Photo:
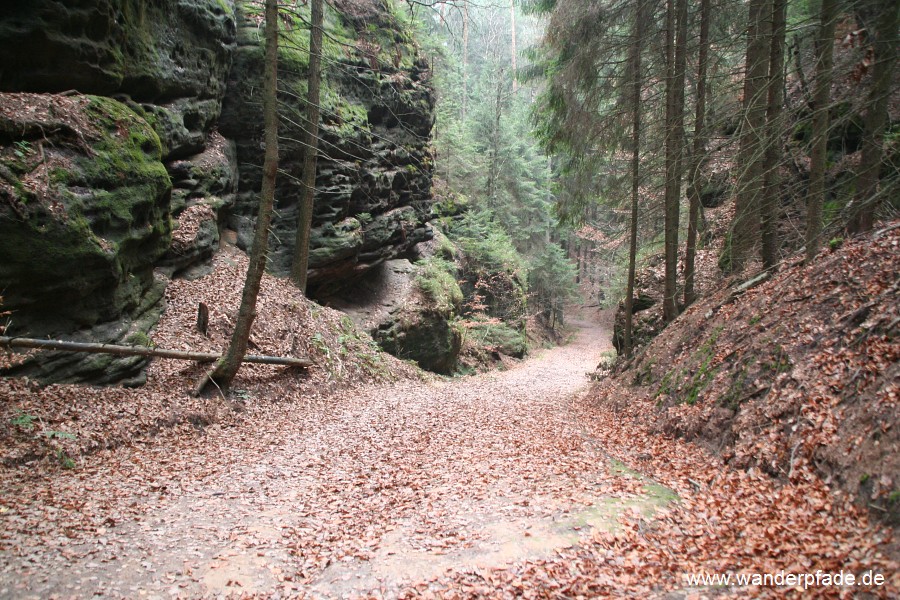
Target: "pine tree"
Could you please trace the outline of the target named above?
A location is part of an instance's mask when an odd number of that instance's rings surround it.
[[[667,66],[666,150],[665,215],[665,277],[663,307],[664,320],[671,321],[677,316],[678,310],[676,301],[677,291],[678,234],[680,206],[681,181],[683,158],[683,134],[684,90],[686,63],[687,0],[667,0],[667,25],[666,42]]]
[[[874,14],[878,15],[874,29],[873,44],[875,62],[873,66],[872,80],[867,99],[865,116],[861,166],[857,181],[857,192],[848,229],[853,233],[867,231],[872,228],[877,207],[885,194],[878,194],[879,177],[882,168],[883,138],[888,119],[888,109],[897,54],[898,14],[900,7],[895,0],[872,0]]]
[[[813,99],[812,148],[810,162],[810,179],[807,202],[806,261],[812,261],[818,252],[821,243],[822,221],[822,209],[825,193],[825,176],[827,156],[827,146],[830,118],[830,100],[832,79],[834,34],[837,15],[837,0],[822,0],[820,19],[817,41],[817,60]]]
[[[784,100],[784,64],[786,17],[787,0],[772,0],[772,31],[769,60],[769,76],[767,84],[766,144],[764,156],[764,177],[760,216],[761,238],[761,255],[764,268],[769,269],[773,268],[777,262],[777,250],[778,242],[776,225],[780,192],[780,183],[779,168],[783,160],[781,139],[784,131],[784,125],[782,116]]]
[[[627,358],[631,355],[633,344],[633,309],[637,246],[640,174],[640,152],[642,67],[641,50],[644,34],[644,0],[638,0],[635,12],[631,49],[630,68],[632,80],[631,87],[632,132],[631,137],[632,150],[631,163],[631,212],[629,234],[629,249],[628,270],[625,302],[624,353]]]
[[[771,18],[771,0],[750,0],[748,7],[749,13],[743,93],[743,109],[738,167],[739,171],[735,215],[731,230],[731,243],[729,261],[729,269],[740,270],[749,259],[759,232],[760,206],[764,175],[763,171],[767,101],[767,83],[770,48]]]
[[[701,0],[697,83],[695,105],[695,115],[693,145],[691,156],[691,166],[689,174],[689,217],[686,246],[684,298],[685,305],[691,304],[696,298],[694,285],[695,271],[695,259],[699,226],[701,185],[700,170],[706,143],[705,121],[706,111],[707,76],[709,44],[710,0]]]

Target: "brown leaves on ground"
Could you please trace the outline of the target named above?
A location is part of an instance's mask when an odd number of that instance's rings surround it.
[[[728,288],[694,305],[645,351],[624,378],[640,384],[645,402],[659,402],[663,408],[650,415],[659,430],[697,440],[723,452],[725,459],[738,468],[756,466],[773,476],[793,480],[806,477],[804,467],[811,466],[825,481],[844,493],[857,494],[861,504],[881,513],[896,511],[897,475],[900,470],[900,431],[897,427],[900,343],[897,339],[900,306],[897,302],[900,266],[900,228],[895,223],[871,237],[849,241],[841,247],[823,252],[812,265],[790,264],[770,280],[734,300]]]
[[[824,484],[807,464],[794,460],[791,477],[779,482],[756,469],[738,471],[695,444],[661,434],[655,426],[658,407],[622,381],[609,378],[585,396],[586,374],[608,348],[609,330],[586,326],[573,344],[543,352],[505,372],[449,381],[417,382],[413,368],[380,354],[338,314],[306,303],[283,281],[265,278],[254,339],[260,353],[308,355],[320,365],[307,374],[248,364],[240,371],[229,406],[219,398],[191,400],[187,390],[200,368],[170,361],[153,362],[148,385],[139,390],[54,386],[42,390],[20,380],[0,380],[5,463],[0,472],[0,594],[19,597],[168,595],[172,597],[398,597],[493,598],[760,596],[848,596],[864,588],[691,588],[685,574],[875,570],[889,582],[869,592],[888,598],[900,592],[897,563],[889,556],[889,531],[874,526],[836,486]],[[160,347],[222,350],[237,306],[244,257],[219,253],[214,274],[198,281],[173,281],[167,294],[168,310],[153,338]],[[210,338],[193,330],[197,301],[210,305]],[[643,503],[661,483],[679,497],[649,510]],[[603,507],[610,508],[608,525],[586,526]],[[845,309],[859,311],[869,296],[850,302]],[[873,282],[866,294],[880,294],[889,289]],[[609,458],[616,458],[641,475],[620,469]],[[872,271],[862,256],[855,256],[856,267]],[[727,361],[726,349],[715,347],[712,355]],[[353,385],[380,376],[381,385]],[[47,435],[55,431],[75,434],[76,439]],[[810,432],[827,431],[828,418]],[[817,409],[804,414],[816,424]]]

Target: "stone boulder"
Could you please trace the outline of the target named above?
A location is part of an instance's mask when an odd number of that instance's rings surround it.
[[[13,312],[6,334],[36,337],[69,335],[76,331],[94,330],[92,341],[112,342],[140,332],[131,326],[137,321],[145,334],[156,320],[141,317],[153,313],[163,294],[153,275],[154,262],[166,252],[171,240],[170,200],[171,182],[161,158],[161,145],[156,133],[143,117],[116,100],[97,96],[0,93],[0,285],[4,298],[4,309]],[[50,368],[39,357],[19,369],[47,380],[81,380]],[[122,368],[109,369],[112,378],[122,375]]]

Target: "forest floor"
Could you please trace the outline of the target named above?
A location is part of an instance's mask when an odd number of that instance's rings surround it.
[[[801,594],[799,588],[691,587],[684,577],[702,573],[840,570],[873,570],[889,580],[873,591],[885,597],[897,592],[896,564],[882,553],[886,536],[850,507],[830,503],[827,488],[814,482],[780,487],[767,475],[730,469],[700,447],[664,437],[594,400],[587,375],[609,349],[609,319],[594,312],[592,322],[580,321],[570,344],[542,351],[504,371],[453,380],[419,381],[413,379],[337,391],[308,402],[282,402],[263,413],[186,430],[175,428],[113,449],[92,451],[72,469],[3,469],[0,545],[0,598],[105,597],[569,597],[601,595],[687,597]],[[820,587],[806,591],[835,596],[864,590]]]

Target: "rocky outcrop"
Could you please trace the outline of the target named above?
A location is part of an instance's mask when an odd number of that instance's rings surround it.
[[[166,252],[171,238],[170,202],[171,182],[162,162],[159,138],[146,121],[122,103],[105,97],[20,94],[0,94],[0,257],[0,287],[3,291],[5,309],[13,313],[6,333],[42,337],[80,330],[95,341],[112,342],[135,332],[130,325],[154,310],[163,293],[153,276],[154,262]],[[67,368],[48,366],[48,360],[30,361],[17,370],[50,380],[80,380]],[[130,369],[122,364],[102,377],[116,379]],[[90,378],[107,369],[92,367]],[[70,358],[63,361],[68,366],[78,361]],[[144,323],[143,333],[154,323]]]
[[[230,64],[235,25],[231,3],[220,0],[85,0],[74,4],[51,0],[7,3],[0,25],[0,90],[54,93],[70,90],[108,96],[123,95],[143,105],[163,143],[163,158],[188,156],[202,150],[207,133],[217,118],[226,75]]]
[[[381,263],[406,253],[413,245],[428,238],[430,230],[425,225],[431,213],[431,159],[428,147],[433,119],[434,102],[428,79],[430,75],[427,63],[418,57],[415,45],[380,0],[367,0],[347,9],[348,15],[332,29],[348,31],[347,41],[356,51],[341,47],[341,61],[327,61],[323,101],[310,258],[309,285],[311,295],[323,297]],[[238,232],[238,244],[245,249],[250,245],[261,179],[259,152],[262,136],[258,92],[261,88],[262,58],[257,21],[239,11],[238,45],[220,123],[220,132],[236,141],[240,175],[239,191],[228,224]],[[289,273],[294,247],[304,149],[301,143],[304,105],[294,90],[305,90],[306,62],[295,50],[306,45],[306,30],[287,26],[282,54],[280,169],[289,175],[279,177],[276,193],[276,216],[273,220],[269,269],[277,274]],[[366,10],[367,18],[353,16]]]
[[[443,306],[424,294],[418,281],[422,269],[404,259],[386,260],[374,268],[354,285],[353,294],[328,298],[328,304],[348,314],[357,326],[369,332],[381,348],[397,357],[414,361],[424,369],[443,374],[451,374],[455,369],[462,342],[461,331],[451,323],[458,307]]]
[[[164,281],[154,275],[154,266],[161,265],[169,275],[193,271],[212,255],[218,243],[218,210],[227,203],[235,185],[236,172],[233,146],[212,132],[219,115],[234,42],[235,24],[232,3],[221,0],[87,0],[76,3],[37,0],[6,7],[0,26],[0,92],[39,92],[35,94],[2,94],[3,121],[0,125],[0,289],[4,290],[4,309],[12,310],[10,334],[59,337],[81,341],[143,343],[163,308]],[[12,371],[48,381],[114,382],[136,377],[144,363],[144,359],[50,353],[34,354]]]
[[[260,184],[262,126],[259,98],[262,52],[257,1],[238,2],[247,11],[236,13],[233,0],[81,0],[75,3],[35,0],[7,6],[0,24],[0,286],[4,310],[13,310],[8,333],[104,342],[144,343],[163,306],[164,277],[201,277],[226,225],[235,230],[238,246],[249,247]],[[310,291],[314,294],[337,288],[429,238],[431,159],[428,148],[434,108],[427,63],[418,57],[416,45],[382,0],[359,0],[335,4],[345,16],[328,9],[327,65],[310,264]],[[293,252],[303,148],[300,143],[305,93],[307,28],[301,19],[286,12],[280,70],[283,140],[276,218],[272,228],[270,270],[287,273]],[[133,376],[144,363],[139,359],[45,355],[31,357],[15,369],[47,381],[110,382]]]

